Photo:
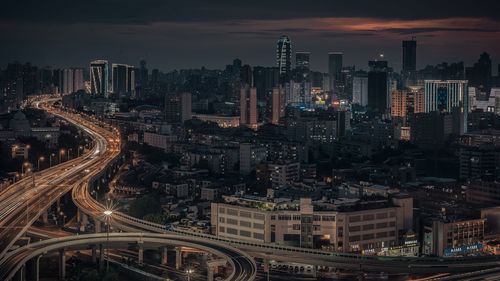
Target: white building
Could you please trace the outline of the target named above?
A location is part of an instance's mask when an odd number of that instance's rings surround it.
[[[357,199],[340,202],[312,201],[308,199],[301,199],[296,201],[280,198],[271,201],[267,198],[253,197],[223,196],[225,203],[212,203],[211,212],[212,233],[217,236],[263,243],[271,243],[312,248],[321,248],[337,252],[354,252],[368,254],[376,254],[384,251],[389,247],[398,245],[400,236],[412,228],[413,218],[413,199],[409,197],[395,197],[391,203],[387,200],[367,202],[361,202]]]
[[[354,104],[358,104],[362,106],[367,106],[368,102],[368,77],[366,76],[354,76],[353,78],[352,95],[352,103]]]

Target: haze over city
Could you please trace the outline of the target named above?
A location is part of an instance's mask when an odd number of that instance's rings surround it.
[[[273,0],[263,1],[61,0],[4,2],[0,11],[0,280],[40,281],[158,280],[195,281],[340,281],[393,281],[500,280],[500,1],[415,1]]]

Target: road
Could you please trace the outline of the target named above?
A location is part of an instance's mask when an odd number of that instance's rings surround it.
[[[173,234],[135,233],[110,233],[108,238],[107,233],[100,233],[96,234],[90,234],[57,238],[36,242],[24,247],[19,248],[8,253],[4,258],[0,260],[0,280],[8,280],[12,279],[14,275],[27,261],[36,257],[46,252],[63,249],[68,250],[75,250],[88,249],[90,245],[107,244],[109,240],[109,248],[126,248],[132,243],[136,243],[146,249],[159,249],[165,245],[176,246],[184,246],[199,249],[225,259],[231,265],[232,273],[226,280],[231,281],[241,281],[254,280],[256,273],[256,266],[253,258],[241,251],[231,246],[209,241],[206,241],[191,237],[185,237]]]
[[[86,153],[80,157],[63,163],[34,174],[19,181],[0,193],[0,257],[4,256],[8,250],[15,242],[44,211],[59,198],[77,185],[85,184],[91,178],[100,172],[102,168],[119,155],[118,144],[110,143],[104,137],[118,139],[115,132],[111,132],[94,124],[90,120],[86,120],[79,116],[47,107],[42,108],[50,113],[62,117],[82,129],[94,139],[94,146]],[[106,135],[97,132],[107,131]],[[43,106],[40,102],[37,106]]]

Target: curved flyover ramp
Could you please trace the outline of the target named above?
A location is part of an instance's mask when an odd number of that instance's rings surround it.
[[[33,243],[10,252],[0,261],[0,280],[11,280],[15,274],[25,263],[34,258],[47,252],[59,250],[75,250],[88,249],[92,245],[104,244],[109,243],[109,248],[125,248],[131,244],[139,244],[145,249],[156,249],[167,246],[184,246],[202,250],[224,259],[229,263],[233,270],[227,281],[241,281],[252,280],[255,278],[257,271],[256,265],[252,257],[242,251],[228,245],[210,241],[206,241],[192,237],[186,237],[178,235],[170,234],[132,233],[110,233],[109,238],[105,232],[101,234],[94,234],[73,236],[51,239]]]

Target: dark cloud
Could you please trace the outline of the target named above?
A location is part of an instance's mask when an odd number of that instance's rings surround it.
[[[424,33],[439,32],[478,32],[495,33],[500,32],[500,28],[496,29],[482,28],[451,28],[441,27],[438,27],[434,28],[393,28],[378,30],[382,32],[387,32],[399,34],[404,35]]]
[[[160,0],[20,0],[18,1],[4,1],[0,10],[0,19],[4,21],[86,23],[147,24],[153,22],[223,21],[230,20],[275,20],[317,17],[367,17],[389,19],[429,19],[459,17],[483,17],[500,21],[500,1],[494,0],[471,1],[467,0],[378,0],[264,0],[245,1],[227,0],[184,0],[178,1]]]

